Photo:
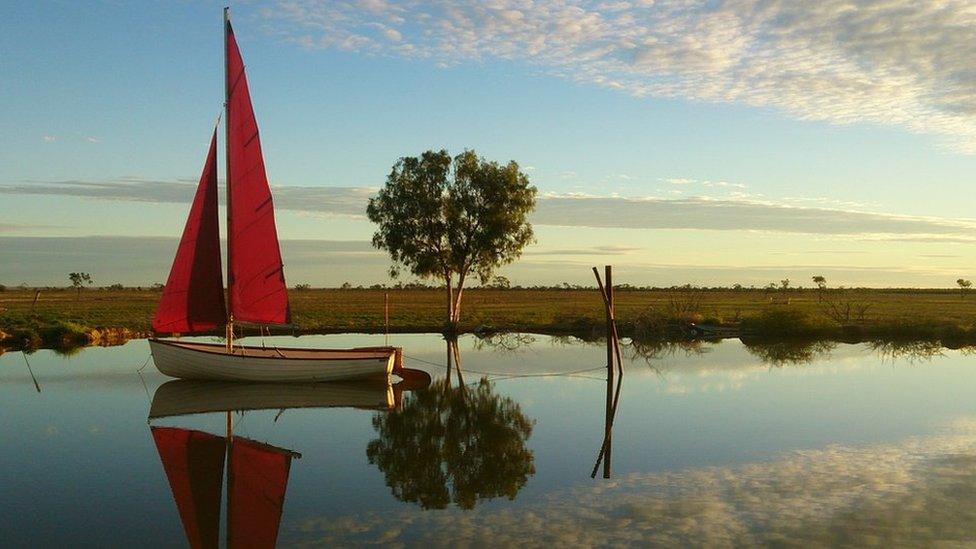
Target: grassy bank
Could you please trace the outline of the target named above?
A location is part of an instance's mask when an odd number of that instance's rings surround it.
[[[834,290],[822,294],[813,289],[771,293],[758,290],[630,290],[617,292],[617,315],[622,334],[651,339],[687,339],[695,335],[688,328],[690,323],[718,327],[751,337],[813,337],[840,340],[904,339],[939,340],[950,346],[976,343],[976,297],[949,290]],[[33,289],[8,289],[0,293],[0,331],[7,347],[102,343],[147,333],[160,292],[153,290],[42,290],[35,305]],[[601,334],[603,319],[602,303],[596,290],[468,290],[464,296],[461,331],[470,331],[483,326],[496,330],[587,335]],[[290,292],[294,319],[300,333],[324,333],[344,331],[382,331],[384,327],[384,290],[313,289]],[[391,331],[406,332],[437,331],[442,330],[446,304],[442,290],[405,289],[389,290]]]

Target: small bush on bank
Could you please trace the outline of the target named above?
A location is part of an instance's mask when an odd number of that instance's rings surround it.
[[[788,308],[769,308],[756,315],[745,318],[741,321],[743,331],[759,335],[784,336],[788,337],[815,334],[823,328],[813,320],[808,313],[801,310]]]
[[[55,343],[60,345],[83,344],[88,341],[88,328],[75,322],[58,320],[49,325],[42,327],[40,335],[45,342]]]

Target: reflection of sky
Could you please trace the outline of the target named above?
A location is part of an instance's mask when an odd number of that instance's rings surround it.
[[[669,546],[719,546],[787,543],[801,545],[911,545],[971,542],[976,494],[976,420],[970,419],[949,424],[942,434],[887,444],[859,447],[831,446],[824,449],[793,452],[774,460],[731,467],[694,468],[664,473],[632,473],[608,482],[593,482],[557,490],[517,508],[427,513],[412,509],[393,514],[368,513],[357,516],[306,518],[286,533],[285,541],[297,544],[338,544],[354,542],[406,543],[422,545],[455,546],[460,544],[556,546],[642,544]]]
[[[724,539],[769,541],[763,531],[799,535],[775,516],[793,516],[815,536],[849,509],[863,509],[866,515],[843,520],[883,522],[887,509],[882,502],[932,485],[927,497],[946,498],[944,481],[957,473],[976,433],[964,419],[976,416],[969,389],[976,375],[969,357],[950,350],[928,362],[882,360],[863,346],[841,345],[809,364],[769,367],[735,340],[707,346],[705,354],[687,355],[680,351],[653,361],[653,371],[643,359],[628,361],[614,433],[612,481],[591,481],[588,477],[603,437],[605,386],[599,369],[578,376],[508,377],[515,374],[536,376],[598,368],[605,362],[605,348],[535,335],[536,342],[513,353],[477,348],[475,339],[467,335],[460,343],[466,382],[476,381],[482,371],[495,375],[494,392],[515,400],[535,426],[528,442],[537,469],[515,501],[493,500],[460,517],[449,511],[425,514],[392,498],[380,471],[366,462],[365,448],[376,435],[371,423],[374,412],[351,409],[286,411],[275,422],[276,410],[235,416],[235,433],[303,453],[293,464],[282,530],[288,540],[355,534],[337,530],[339,523],[364,528],[361,539],[378,539],[385,530],[413,520],[394,539],[419,539],[438,529],[463,537],[462,527],[500,534],[504,529],[550,541],[543,524],[581,523],[612,540],[611,525],[632,524],[692,542]],[[44,349],[27,356],[43,392],[36,393],[21,352],[0,354],[0,486],[0,508],[20,510],[23,522],[49,525],[45,530],[7,532],[18,524],[0,523],[0,538],[51,544],[76,536],[79,542],[113,544],[140,541],[148,535],[182,540],[179,520],[146,425],[146,414],[155,388],[167,380],[149,364],[140,376],[135,372],[149,356],[144,340],[118,347],[85,349],[66,358]],[[446,356],[446,343],[438,335],[392,335],[390,343],[404,346],[408,365],[440,375]],[[347,346],[382,344],[382,335],[331,335],[273,339],[278,345]],[[155,422],[222,433],[223,415],[211,414]],[[526,524],[509,527],[506,521],[528,516]]]

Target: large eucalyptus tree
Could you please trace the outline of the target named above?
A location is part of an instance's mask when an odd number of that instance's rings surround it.
[[[465,285],[473,276],[486,283],[498,267],[514,262],[521,254],[524,247],[533,240],[533,230],[527,218],[535,206],[536,190],[514,160],[502,165],[482,158],[470,149],[452,158],[446,150],[425,152],[418,157],[402,157],[394,165],[383,188],[368,202],[368,218],[379,226],[372,239],[374,247],[388,251],[393,261],[391,276],[397,276],[403,269],[420,278],[444,280],[447,294],[447,321],[449,329],[456,330],[460,317],[460,304]]]

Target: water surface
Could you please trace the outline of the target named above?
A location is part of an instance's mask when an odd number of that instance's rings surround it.
[[[375,542],[415,545],[580,543],[587,544],[890,544],[972,543],[976,503],[976,357],[950,350],[905,356],[860,345],[746,346],[736,340],[683,348],[641,349],[625,346],[626,360],[611,437],[609,479],[598,459],[604,446],[608,394],[604,347],[575,340],[529,335],[481,340],[469,335],[458,342],[462,369],[447,375],[448,346],[439,335],[396,335],[389,343],[404,346],[407,366],[427,370],[435,380],[428,389],[394,394],[392,411],[369,406],[256,410],[232,413],[233,435],[302,454],[291,461],[278,536],[279,546]],[[66,356],[49,350],[0,354],[0,546],[186,546],[188,537],[150,428],[171,426],[226,436],[225,412],[147,419],[150,406],[167,379],[153,368],[145,340],[118,347],[84,349]],[[267,344],[334,347],[383,344],[383,336],[333,335],[268,339]]]

